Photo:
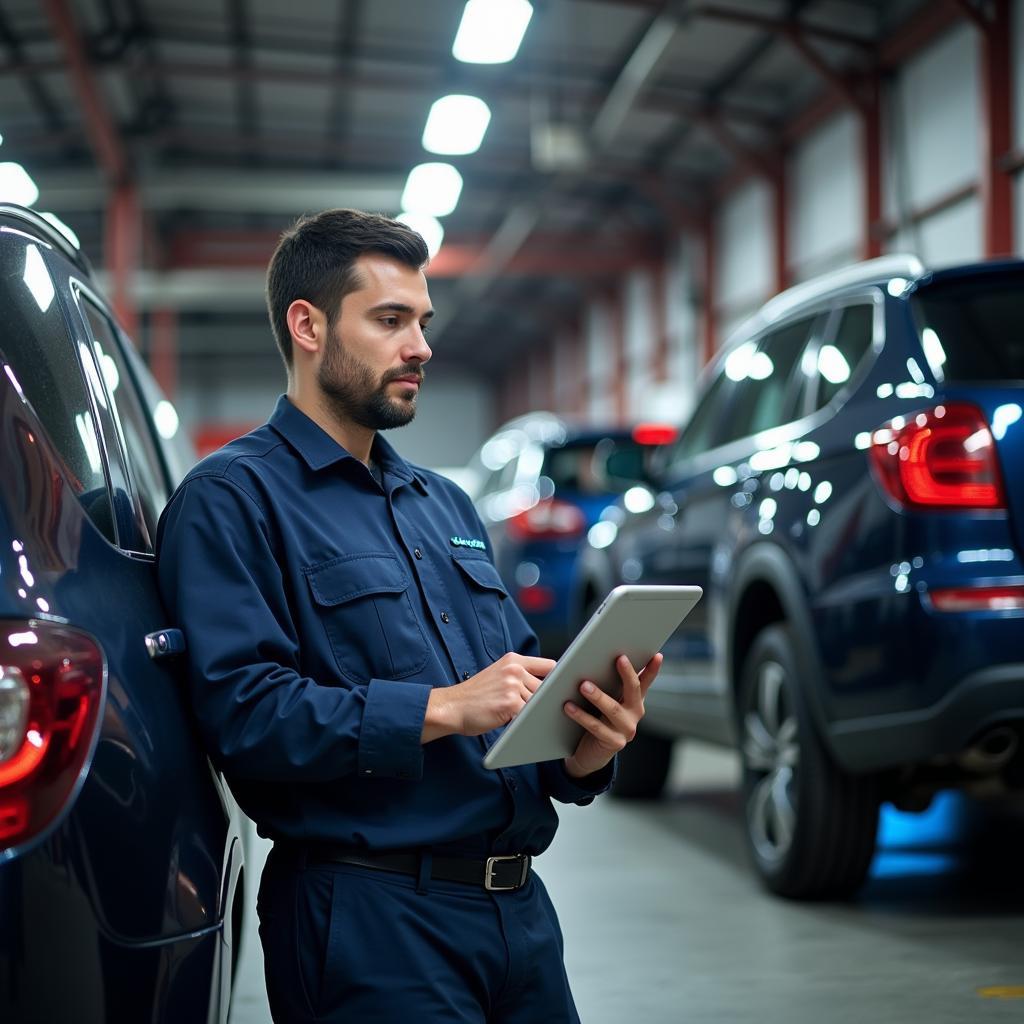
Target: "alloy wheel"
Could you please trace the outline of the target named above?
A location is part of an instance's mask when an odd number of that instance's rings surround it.
[[[789,699],[784,667],[775,660],[766,659],[757,668],[756,685],[752,688],[750,704],[744,716],[742,752],[749,785],[746,810],[751,840],[758,855],[767,865],[776,865],[785,859],[792,844],[797,820],[797,779],[800,757],[799,732],[795,709]]]

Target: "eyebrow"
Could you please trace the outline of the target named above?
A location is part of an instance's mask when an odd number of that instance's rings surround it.
[[[411,315],[415,314],[414,308],[404,303],[392,302],[385,302],[370,308],[366,313],[373,314],[381,312],[391,312]],[[434,316],[435,311],[431,309],[424,313],[422,319],[427,320]]]

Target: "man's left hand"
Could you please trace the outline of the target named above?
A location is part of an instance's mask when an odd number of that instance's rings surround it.
[[[637,674],[626,655],[617,659],[616,666],[623,684],[621,701],[614,699],[588,680],[580,685],[580,694],[602,714],[598,717],[586,712],[573,702],[566,702],[564,709],[568,716],[584,728],[585,732],[574,754],[565,760],[566,771],[573,778],[583,778],[601,769],[634,738],[638,724],[644,713],[644,697],[657,675],[664,657],[659,653]]]

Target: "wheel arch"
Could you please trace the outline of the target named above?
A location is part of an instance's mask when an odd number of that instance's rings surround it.
[[[775,544],[759,543],[747,549],[738,561],[728,604],[727,663],[733,708],[737,707],[737,694],[744,661],[757,635],[770,625],[786,622],[791,626],[800,673],[801,692],[814,719],[818,734],[832,756],[836,758],[820,688],[812,683],[825,677],[824,666],[816,643],[812,617],[798,571],[787,554]]]

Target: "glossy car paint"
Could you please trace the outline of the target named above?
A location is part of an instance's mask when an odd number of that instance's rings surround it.
[[[1024,720],[1024,614],[1018,611],[936,612],[928,595],[935,588],[1024,583],[1021,540],[1024,525],[1024,419],[1011,422],[995,443],[1009,502],[1008,511],[911,511],[896,507],[872,475],[866,448],[870,434],[897,416],[908,419],[943,402],[966,401],[978,406],[992,425],[997,407],[1024,403],[1024,381],[959,386],[938,381],[928,365],[910,310],[910,297],[931,283],[1001,273],[1024,275],[1024,265],[1016,262],[950,270],[928,276],[893,296],[884,281],[843,291],[793,313],[793,317],[866,295],[876,303],[876,354],[829,406],[758,438],[747,438],[697,456],[660,481],[653,509],[639,516],[617,508],[618,536],[608,548],[583,552],[583,578],[598,591],[617,582],[690,583],[705,587],[705,599],[666,646],[666,664],[648,699],[648,720],[670,735],[690,734],[722,742],[734,742],[733,687],[743,655],[758,627],[782,617],[796,624],[812,686],[808,695],[820,729],[840,764],[856,772],[956,754],[991,724]]]
[[[127,554],[109,543],[86,516],[43,429],[7,373],[0,373],[0,626],[50,620],[69,623],[97,639],[106,660],[106,691],[98,739],[79,791],[51,830],[23,848],[0,853],[0,1020],[26,1022],[227,1021],[234,936],[230,909],[240,886],[243,861],[239,816],[198,743],[173,665],[149,658],[143,637],[168,625],[156,593],[152,557]],[[84,272],[51,253],[54,277]],[[84,330],[70,307],[66,310],[71,331]]]

